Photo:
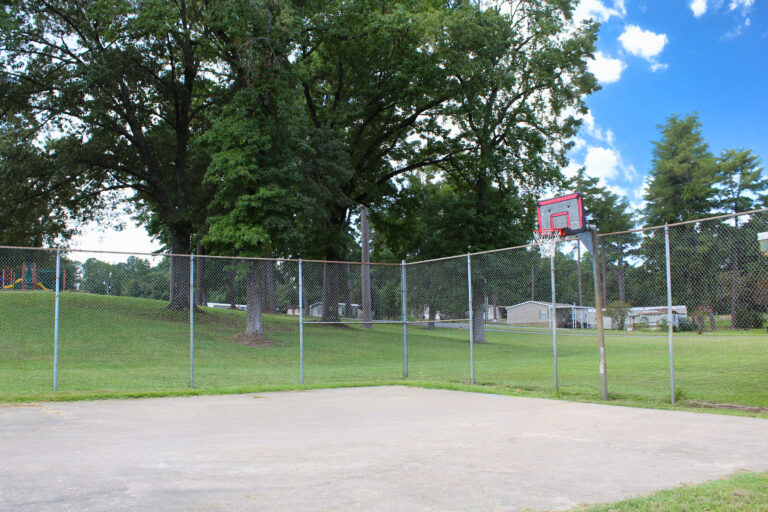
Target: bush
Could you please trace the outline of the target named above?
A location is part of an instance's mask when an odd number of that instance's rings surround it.
[[[628,303],[620,301],[614,301],[607,305],[606,310],[606,315],[610,317],[617,322],[619,329],[624,329],[627,316],[632,306]]]
[[[697,327],[687,319],[681,318],[678,323],[678,326],[673,330],[681,332],[692,332],[697,330]]]
[[[744,308],[738,308],[734,318],[734,327],[741,329],[761,329],[765,324],[765,318],[763,312]]]

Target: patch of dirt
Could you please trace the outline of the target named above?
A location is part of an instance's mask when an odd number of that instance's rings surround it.
[[[264,336],[256,335],[249,335],[241,333],[231,337],[234,342],[242,345],[260,348],[274,347],[276,342]]]
[[[686,404],[689,405],[701,407],[707,407],[723,409],[730,409],[746,411],[751,412],[768,412],[768,407],[747,406],[735,404],[731,404],[711,403],[699,401],[687,401]]]
[[[311,326],[314,328],[345,329],[352,330],[355,329],[350,325],[341,322],[337,323],[324,323],[308,321],[304,323],[304,327]],[[358,325],[363,325],[361,324],[355,324]]]

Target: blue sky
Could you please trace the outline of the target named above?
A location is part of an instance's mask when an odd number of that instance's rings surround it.
[[[643,184],[651,164],[652,140],[659,140],[659,126],[671,115],[698,111],[703,125],[703,134],[713,153],[718,154],[725,148],[750,148],[764,160],[768,157],[767,117],[768,111],[768,0],[583,0],[575,13],[580,18],[592,17],[601,23],[595,61],[590,66],[604,88],[587,99],[590,111],[580,132],[567,173],[585,164],[589,175],[598,177],[615,191],[626,196],[634,207],[642,206]]]

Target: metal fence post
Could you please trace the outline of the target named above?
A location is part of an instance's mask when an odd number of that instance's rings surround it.
[[[402,313],[403,352],[403,377],[408,378],[408,351],[407,328],[407,315],[406,292],[406,264],[403,259],[401,262],[401,291]]]
[[[299,259],[298,266],[299,294],[299,335],[300,361],[300,384],[304,385],[304,348],[303,325],[303,312],[304,308],[303,299],[303,282],[302,263],[302,259]]]
[[[61,250],[57,248],[56,259],[55,294],[54,331],[54,351],[53,374],[53,390],[57,392],[58,384],[58,363],[59,341],[59,324],[60,302],[60,285],[61,263]]]
[[[676,400],[674,363],[673,324],[671,276],[671,262],[669,232],[669,226],[665,224],[665,251],[666,271],[667,305],[668,342],[669,350],[670,389],[671,404],[675,404]]]
[[[467,257],[468,289],[469,319],[470,352],[470,384],[474,385],[474,339],[473,341],[474,336],[473,311],[472,290],[471,267],[471,256],[468,252]]]
[[[593,226],[589,226],[591,244],[593,253],[592,264],[594,288],[595,312],[597,326],[597,334],[599,353],[599,368],[601,387],[601,399],[608,400],[607,368],[605,339],[604,333],[603,312],[604,305],[602,299],[600,274],[598,266],[598,260],[600,256],[600,252],[598,243],[597,228]]]
[[[189,346],[190,354],[190,388],[194,388],[194,310],[195,306],[194,289],[194,267],[195,263],[193,254],[190,254],[190,268],[189,291],[189,313],[190,331],[189,336],[190,348]]]
[[[554,382],[554,388],[557,393],[559,388],[558,381],[558,369],[557,346],[557,316],[556,293],[555,268],[554,263],[554,253],[550,258],[551,297],[552,306],[551,311],[551,324],[552,330],[553,352]]]

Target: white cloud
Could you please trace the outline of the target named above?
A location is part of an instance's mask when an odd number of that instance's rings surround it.
[[[668,41],[667,34],[658,34],[648,30],[645,30],[635,25],[628,25],[618,39],[626,51],[633,55],[641,57],[651,62],[662,52]]]
[[[651,71],[654,72],[666,70],[668,68],[668,64],[664,63],[653,63],[651,66]]]
[[[570,150],[574,153],[578,153],[579,152],[586,147],[586,142],[583,138],[579,137],[575,137],[573,140],[574,144]]]
[[[623,71],[626,67],[626,65],[622,60],[612,58],[599,51],[595,55],[594,59],[589,61],[588,64],[589,71],[594,74],[598,81],[604,83],[613,83],[619,80]]]
[[[648,181],[644,179],[640,187],[636,188],[630,201],[631,206],[636,210],[640,210],[644,209],[646,205],[645,196],[647,192],[648,188]]]
[[[577,162],[570,161],[567,166],[563,170],[563,174],[568,180],[574,177],[582,166],[576,163]]]
[[[692,11],[694,16],[698,18],[699,17],[706,13],[707,9],[707,0],[692,0],[689,6]]]
[[[619,156],[615,150],[608,148],[594,146],[588,148],[584,163],[588,175],[605,180],[613,178],[617,176],[619,169]]]
[[[604,22],[615,16],[620,18],[624,16],[626,12],[623,0],[614,0],[612,9],[608,7],[600,0],[581,0],[574,10],[573,17],[576,22],[580,22],[589,19],[594,19],[600,22]]]
[[[608,185],[607,187],[609,191],[621,197],[628,197],[628,192],[626,188],[616,185]]]
[[[730,10],[735,10],[740,7],[746,9],[744,10],[751,8],[754,4],[754,0],[732,0],[729,6]]]

